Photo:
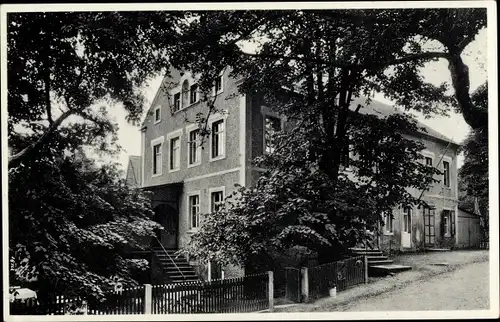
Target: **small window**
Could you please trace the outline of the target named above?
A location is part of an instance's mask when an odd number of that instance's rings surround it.
[[[155,108],[154,119],[155,120],[155,124],[160,122],[161,120],[161,109],[159,106]]]
[[[433,164],[433,159],[430,157],[425,157],[425,164],[428,166],[432,166]]]
[[[191,165],[198,164],[201,160],[201,152],[199,142],[198,144],[199,136],[198,138],[199,130],[197,129],[190,132],[189,131],[188,152],[188,164]]]
[[[218,94],[222,92],[223,90],[223,76],[220,76],[216,79],[214,88],[215,90],[215,94]]]
[[[188,200],[190,221],[190,227],[193,228],[197,228],[199,227],[200,219],[200,212],[199,195],[191,195]]]
[[[176,112],[180,110],[181,106],[181,99],[180,101],[181,96],[180,93],[175,93],[173,99],[174,100],[173,105],[173,112]]]
[[[265,150],[264,148],[265,153],[273,153],[277,147],[277,143],[276,136],[282,129],[281,119],[277,117],[274,117],[266,115],[264,118],[264,144]]]
[[[222,191],[215,191],[211,193],[211,212],[215,212],[218,211],[223,204],[224,200],[224,192]]]
[[[449,162],[445,161],[443,161],[443,167],[444,171],[443,175],[444,179],[444,185],[447,187],[451,186],[450,185],[450,166]]]
[[[224,154],[224,120],[220,120],[212,123],[211,144],[211,155],[212,159],[215,158],[222,157]]]
[[[157,175],[161,174],[162,155],[161,148],[162,144],[161,143],[153,146],[153,175]]]
[[[198,86],[197,84],[193,84],[190,88],[190,104],[193,104],[197,102],[198,100]]]
[[[170,141],[170,170],[176,170],[180,168],[180,137],[175,137],[177,138],[172,138]]]

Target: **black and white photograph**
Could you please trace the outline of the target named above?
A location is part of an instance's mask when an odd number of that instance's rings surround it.
[[[344,2],[9,4],[1,5],[1,116],[4,321],[225,320],[451,318],[469,319],[499,316],[498,223],[498,105],[496,5],[494,1],[433,1],[375,2]]]

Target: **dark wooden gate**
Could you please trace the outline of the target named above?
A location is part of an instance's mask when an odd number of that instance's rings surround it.
[[[425,246],[434,246],[435,242],[435,209],[431,208],[425,208],[423,209],[424,217],[424,240]]]
[[[300,269],[291,267],[286,267],[285,270],[286,290],[285,295],[286,299],[297,303],[301,302],[301,273]]]

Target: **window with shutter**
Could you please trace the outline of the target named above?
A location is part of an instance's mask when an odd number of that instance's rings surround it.
[[[455,236],[456,229],[455,220],[455,212],[453,211],[449,211],[451,224],[451,236]]]

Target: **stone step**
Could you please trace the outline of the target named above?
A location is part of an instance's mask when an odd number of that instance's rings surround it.
[[[200,280],[197,278],[195,279],[184,279],[172,280],[172,283],[178,284],[181,283],[197,282]]]
[[[411,266],[395,264],[382,264],[384,265],[379,265],[369,266],[369,275],[372,276],[379,276],[386,275],[392,273],[396,273],[404,271],[411,270],[412,268]]]
[[[369,256],[371,255],[367,256],[366,256],[369,262],[375,260],[384,260],[388,259],[388,257],[383,255],[373,256]]]
[[[368,265],[371,266],[385,264],[392,264],[393,262],[393,260],[390,260],[387,259],[383,260],[378,260],[368,261]]]
[[[380,252],[380,249],[376,249],[364,248],[354,247],[356,248],[351,248],[349,249],[353,252]]]

